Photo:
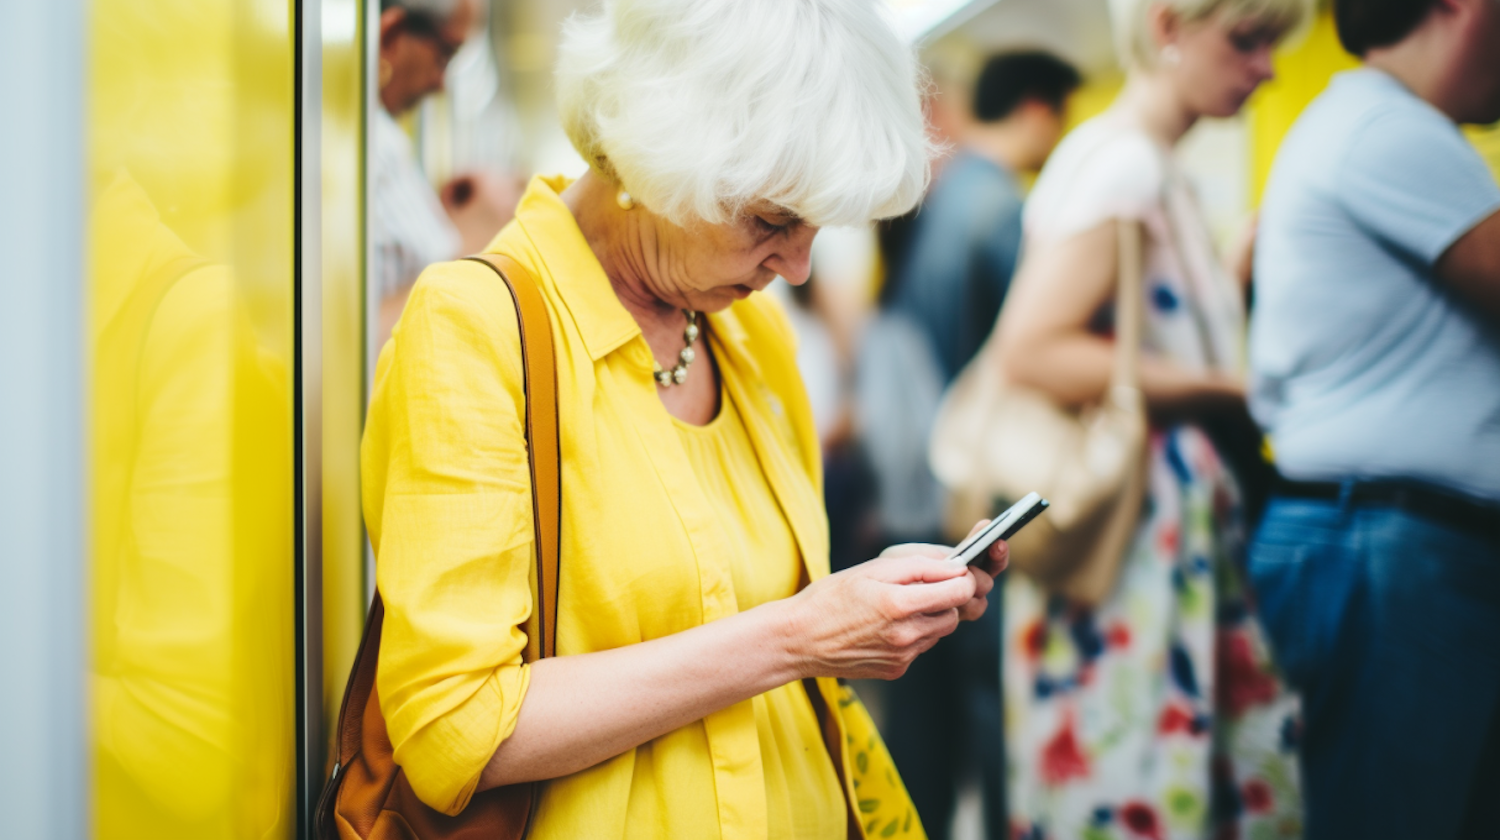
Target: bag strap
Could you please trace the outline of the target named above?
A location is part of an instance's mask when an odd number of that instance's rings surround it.
[[[536,559],[535,586],[536,599],[530,623],[536,630],[528,634],[527,661],[555,656],[555,642],[560,556],[561,466],[556,366],[549,311],[536,278],[518,262],[507,255],[486,253],[465,258],[489,267],[503,280],[517,307],[525,383],[525,424],[531,477]]]
[[[536,567],[533,585],[534,609],[528,623],[528,643],[522,659],[527,662],[554,656],[560,553],[561,471],[555,354],[549,312],[535,277],[514,259],[495,253],[466,258],[489,267],[499,275],[515,301],[520,332],[525,394],[525,432],[532,485]],[[340,710],[337,764],[330,788],[337,782],[340,768],[348,765],[361,748],[362,716],[374,685],[384,613],[383,602],[378,590],[372,601]]]
[[[1142,277],[1144,268],[1142,224],[1136,220],[1118,219],[1117,223],[1118,257],[1119,264],[1115,313],[1115,331],[1116,335],[1113,370],[1110,384],[1112,392],[1122,389],[1138,392],[1140,388],[1140,364],[1141,346],[1144,330],[1144,297]]]

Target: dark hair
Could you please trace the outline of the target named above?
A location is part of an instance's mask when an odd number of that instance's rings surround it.
[[[407,0],[379,0],[382,13],[392,8],[398,8],[404,11],[405,15],[401,25],[404,31],[414,35],[428,37],[437,35],[442,29],[446,18],[429,7],[435,4],[427,3],[415,4]]]
[[[1362,57],[1371,49],[1393,45],[1403,40],[1415,30],[1438,0],[1334,0],[1334,14],[1338,36],[1344,48],[1354,55]]]
[[[974,117],[981,122],[994,122],[1008,117],[1026,100],[1037,100],[1060,112],[1067,98],[1080,84],[1082,78],[1072,65],[1049,53],[1038,51],[1029,51],[996,55],[987,61],[975,85],[973,104]]]

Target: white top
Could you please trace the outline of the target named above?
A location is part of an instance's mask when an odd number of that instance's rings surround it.
[[[1211,235],[1190,184],[1171,153],[1129,120],[1128,115],[1112,110],[1081,125],[1067,136],[1049,159],[1028,199],[1024,220],[1025,248],[1050,247],[1114,217],[1141,221],[1146,233],[1143,290],[1146,297],[1143,343],[1145,350],[1196,370],[1243,371],[1243,305],[1239,287],[1218,259]]]
[[[1271,435],[1281,472],[1295,479],[1396,478],[1433,483],[1483,499],[1500,500],[1500,331],[1446,291],[1432,273],[1434,264],[1454,241],[1500,208],[1500,190],[1480,156],[1448,118],[1380,70],[1364,69],[1341,74],[1303,114],[1280,148],[1265,197],[1256,256],[1257,306],[1251,332],[1252,412]]]
[[[371,238],[373,264],[370,268],[370,282],[383,298],[411,285],[428,265],[453,259],[461,255],[462,239],[447,215],[431,184],[417,163],[408,137],[384,107],[373,108],[369,129],[368,164],[370,173],[369,234]]]

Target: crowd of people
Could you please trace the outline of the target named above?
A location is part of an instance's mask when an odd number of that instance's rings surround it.
[[[512,282],[535,284],[553,314],[563,491],[556,659],[526,654],[535,589],[529,386],[518,362],[516,304],[478,263],[440,262],[415,283],[392,266],[378,269],[398,324],[380,359],[363,456],[366,512],[384,605],[378,700],[415,805],[455,817],[510,786],[544,781],[532,837],[950,837],[959,787],[974,780],[988,837],[1020,840],[1485,838],[1500,832],[1489,797],[1500,792],[1500,215],[1500,187],[1460,126],[1500,121],[1500,4],[1493,0],[1335,0],[1337,35],[1363,66],[1335,77],[1281,144],[1258,217],[1232,252],[1221,250],[1175,150],[1199,120],[1234,116],[1273,74],[1273,52],[1314,13],[1307,0],[1111,0],[1125,85],[1108,110],[1064,132],[1080,72],[1046,51],[991,57],[970,87],[962,129],[935,139],[920,69],[868,3],[619,0],[568,24],[557,70],[561,118],[588,174],[534,180],[499,237],[462,245],[513,259]],[[972,570],[944,564],[944,548],[1014,499],[942,478],[929,455],[959,382],[987,377],[1084,427],[1140,417],[1104,511],[1125,523],[1112,531],[1055,514],[1080,558],[1051,568],[1001,543]],[[870,319],[851,328],[812,245],[821,227],[867,226],[879,269]],[[414,0],[389,0],[382,21],[382,53],[399,69],[455,50],[477,7],[462,0],[435,18]],[[465,203],[416,194],[419,172],[392,165],[387,210],[424,206],[427,245],[392,243],[391,265],[455,258]],[[881,678],[880,732],[842,680]],[[408,96],[382,71],[382,99],[395,115],[436,84]],[[790,315],[761,293],[779,277],[796,289]],[[380,113],[391,154],[413,165],[398,126]]]

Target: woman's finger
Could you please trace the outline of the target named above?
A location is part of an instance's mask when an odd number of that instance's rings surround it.
[[[935,613],[957,608],[973,598],[975,590],[975,579],[964,569],[959,576],[951,579],[928,583],[909,583],[892,592],[892,598],[898,611],[905,615]]]
[[[906,543],[889,546],[879,554],[879,558],[917,556],[938,559],[945,559],[953,550],[949,547],[934,544],[916,543]]]
[[[918,640],[915,644],[925,651],[942,638],[953,633],[962,617],[960,608],[953,608],[934,613],[915,615],[904,623],[917,631]]]
[[[972,567],[970,571],[975,578],[976,585],[975,590],[975,598],[984,598],[992,591],[995,585],[995,579],[989,572],[982,568]]]
[[[987,598],[977,598],[970,601],[963,606],[959,608],[960,619],[964,621],[976,621],[983,616],[984,612],[987,610],[988,602]]]
[[[1000,540],[992,544],[988,551],[988,561],[986,565],[986,571],[993,576],[996,576],[1008,566],[1010,551],[1007,541]]]
[[[877,558],[858,567],[861,573],[884,583],[901,584],[936,583],[965,576],[967,570],[964,566],[943,561],[944,555],[937,557],[926,555],[907,555]]]

